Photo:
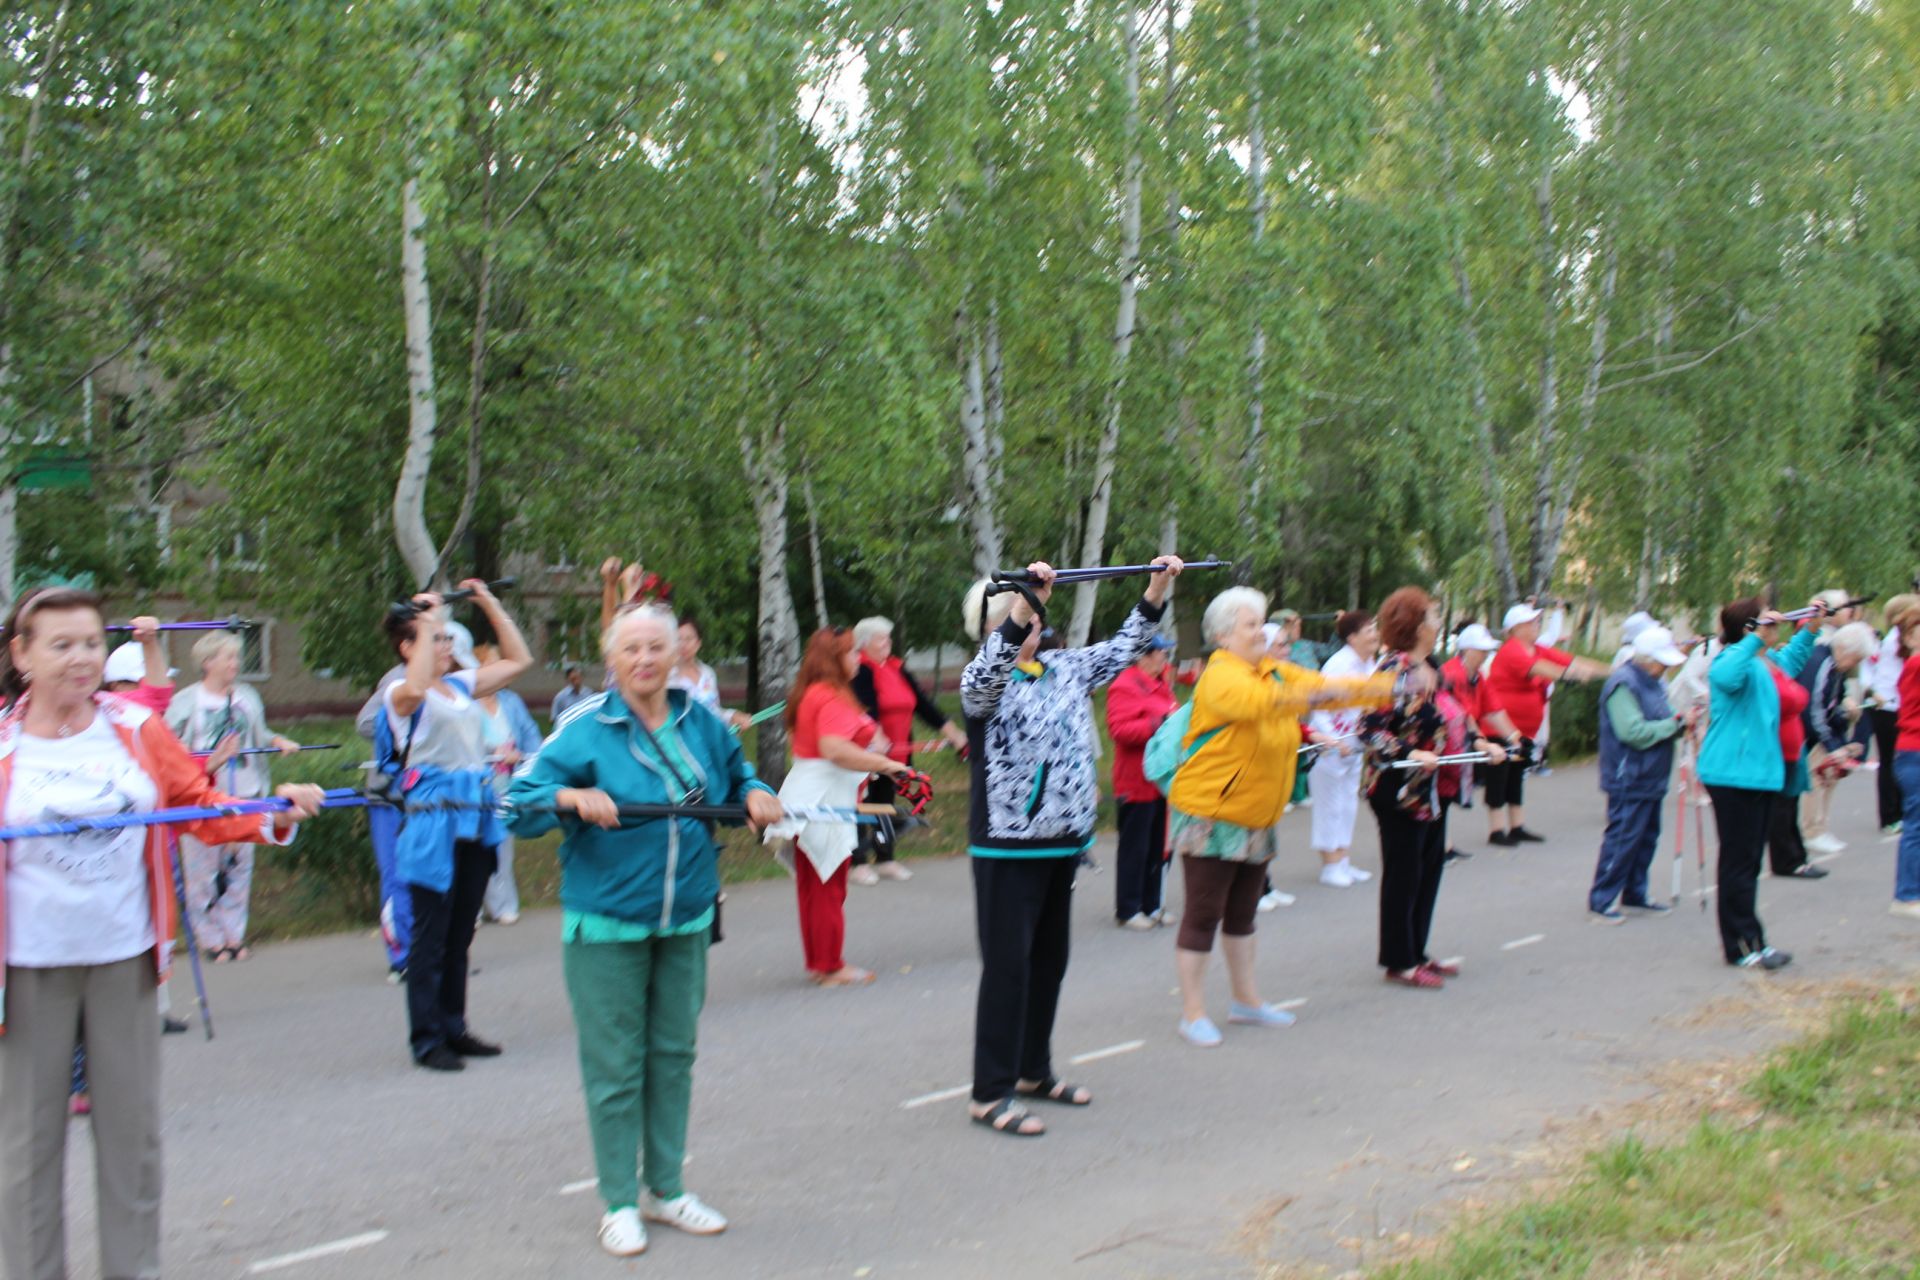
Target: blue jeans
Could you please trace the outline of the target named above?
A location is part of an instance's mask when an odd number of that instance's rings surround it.
[[[1902,796],[1902,828],[1898,848],[1895,890],[1895,899],[1904,902],[1920,902],[1920,751],[1905,750],[1895,752],[1893,766]]]
[[[1649,872],[1657,847],[1664,794],[1631,797],[1608,794],[1606,824],[1589,899],[1590,908],[1597,912],[1607,910],[1619,899],[1628,905],[1643,906],[1648,904]]]

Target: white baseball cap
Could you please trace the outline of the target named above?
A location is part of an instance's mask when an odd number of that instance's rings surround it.
[[[1655,625],[1640,631],[1632,642],[1634,656],[1636,660],[1648,659],[1655,660],[1668,667],[1679,666],[1685,662],[1686,656],[1675,644],[1671,630]]]
[[[1456,648],[1460,650],[1495,651],[1501,647],[1501,642],[1482,624],[1472,623],[1460,631],[1456,639]]]
[[[137,682],[145,677],[145,658],[141,643],[130,641],[115,648],[106,660],[102,678],[104,683]]]
[[[1644,611],[1636,611],[1622,623],[1622,644],[1631,646],[1638,636],[1649,628],[1657,626],[1657,621],[1651,614]]]
[[[474,642],[471,631],[462,623],[449,619],[445,623],[445,630],[453,637],[453,665],[455,670],[475,670],[479,666],[474,651]]]
[[[1519,626],[1539,619],[1542,615],[1542,609],[1526,604],[1516,604],[1507,610],[1502,623],[1502,631],[1509,631]]]

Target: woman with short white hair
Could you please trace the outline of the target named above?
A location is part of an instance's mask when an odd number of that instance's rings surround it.
[[[1800,679],[1809,688],[1810,700],[1805,716],[1808,733],[1807,767],[1810,781],[1800,803],[1800,828],[1805,848],[1816,853],[1835,854],[1847,846],[1828,830],[1833,790],[1852,762],[1865,755],[1865,744],[1855,738],[1853,721],[1858,708],[1849,709],[1845,695],[1846,682],[1878,648],[1878,637],[1869,625],[1857,621],[1847,623],[1826,634]],[[1845,593],[1822,593],[1821,602],[1833,608],[1834,604],[1828,597],[1837,594],[1844,605]]]
[[[1203,632],[1216,647],[1196,687],[1180,764],[1169,793],[1171,851],[1180,856],[1187,894],[1175,951],[1183,1006],[1179,1035],[1197,1048],[1218,1046],[1223,1036],[1207,1015],[1203,979],[1216,932],[1222,935],[1231,990],[1229,1022],[1273,1027],[1291,1024],[1293,1016],[1260,999],[1254,975],[1254,923],[1267,866],[1277,851],[1275,827],[1291,794],[1301,736],[1300,716],[1319,707],[1376,706],[1391,696],[1390,678],[1335,679],[1270,658],[1261,624],[1268,608],[1265,595],[1248,587],[1232,587],[1217,595],[1203,614]]]
[[[203,677],[172,696],[164,720],[191,752],[213,752],[225,743],[235,753],[273,747],[283,754],[297,749],[296,743],[269,730],[262,700],[255,688],[239,682],[242,644],[238,634],[213,630],[202,635],[192,647],[192,657]],[[254,854],[252,843],[208,845],[184,833],[178,839],[192,937],[214,963],[249,959],[245,942]],[[272,780],[265,755],[236,755],[222,767],[209,760],[208,767],[223,792],[249,800],[267,795]]]
[[[849,683],[862,708],[879,726],[887,744],[885,752],[893,761],[911,766],[913,720],[916,715],[954,749],[965,747],[966,737],[911,674],[893,645],[894,623],[884,616],[864,617],[853,626],[852,642],[859,664]],[[910,879],[912,874],[897,862],[894,835],[875,826],[862,828],[849,877],[853,882],[873,886],[882,877],[898,881]],[[877,774],[866,783],[866,802],[891,805],[896,797],[895,782],[889,774]],[[866,865],[870,856],[875,866]]]

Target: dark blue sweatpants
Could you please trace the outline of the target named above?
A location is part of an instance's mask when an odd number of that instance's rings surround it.
[[[1595,911],[1607,910],[1618,900],[1627,905],[1644,905],[1648,903],[1649,874],[1660,834],[1661,811],[1665,793],[1642,797],[1608,796],[1606,823],[1590,896],[1590,908]]]

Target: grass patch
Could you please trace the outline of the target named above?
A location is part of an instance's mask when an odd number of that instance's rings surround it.
[[[1708,1116],[1669,1144],[1651,1145],[1632,1134],[1589,1156],[1562,1188],[1453,1231],[1426,1256],[1391,1263],[1367,1273],[1379,1280],[1501,1280],[1538,1277],[1663,1277],[1674,1280],[1859,1278],[1863,1280],[1920,1280],[1920,1006],[1911,993],[1847,1001],[1836,1009],[1825,1031],[1772,1055],[1745,1088],[1752,1105],[1744,1117]]]

